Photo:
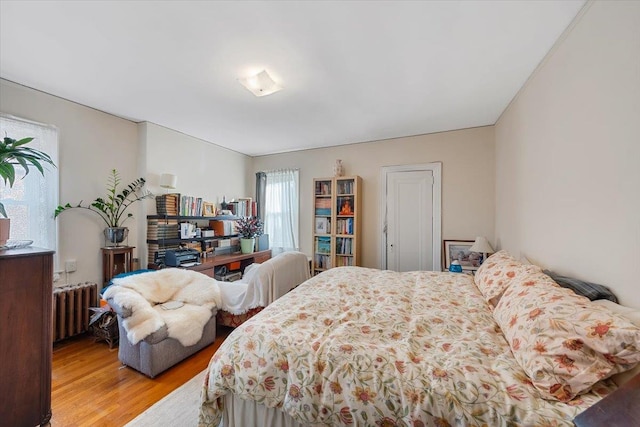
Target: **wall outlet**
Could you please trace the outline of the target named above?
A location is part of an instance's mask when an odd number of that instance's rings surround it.
[[[75,259],[71,260],[67,260],[65,263],[65,272],[69,273],[74,272],[77,270],[77,263]]]

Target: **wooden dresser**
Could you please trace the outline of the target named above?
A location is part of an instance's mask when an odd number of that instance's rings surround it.
[[[22,249],[0,250],[0,424],[9,426],[28,427],[47,424],[51,417],[52,303],[53,251],[33,247]]]

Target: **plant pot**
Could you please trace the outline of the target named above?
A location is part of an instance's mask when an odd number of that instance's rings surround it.
[[[107,227],[104,231],[104,235],[107,242],[112,243],[111,247],[113,245],[117,246],[121,243],[128,237],[128,232],[130,230],[126,227]]]
[[[240,240],[241,252],[244,254],[254,253],[255,242],[255,238],[241,238]]]
[[[9,239],[10,233],[10,219],[8,218],[0,218],[0,246],[4,246]]]

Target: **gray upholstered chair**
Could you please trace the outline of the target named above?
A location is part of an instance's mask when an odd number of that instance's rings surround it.
[[[201,339],[194,345],[185,347],[176,339],[168,337],[166,326],[148,336],[134,345],[128,340],[126,331],[123,326],[123,319],[131,315],[131,310],[117,305],[110,297],[107,301],[117,314],[119,329],[119,360],[124,364],[152,378],[205,347],[214,342],[216,337],[216,309],[213,309],[212,316],[205,325]]]

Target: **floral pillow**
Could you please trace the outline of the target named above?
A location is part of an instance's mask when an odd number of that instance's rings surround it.
[[[588,391],[595,383],[617,373],[632,369],[640,360],[640,329],[628,320],[599,305],[594,304],[585,297],[576,295],[573,291],[559,286],[543,273],[534,273],[512,284],[503,294],[493,313],[507,340],[516,359],[543,397],[551,400],[568,401],[580,394]]]
[[[484,296],[486,301],[490,303],[494,306],[498,303],[500,297],[508,286],[512,283],[527,275],[541,271],[540,268],[534,265],[525,265],[515,259],[506,250],[502,250],[487,258],[482,264],[476,272],[474,280],[476,284]]]

